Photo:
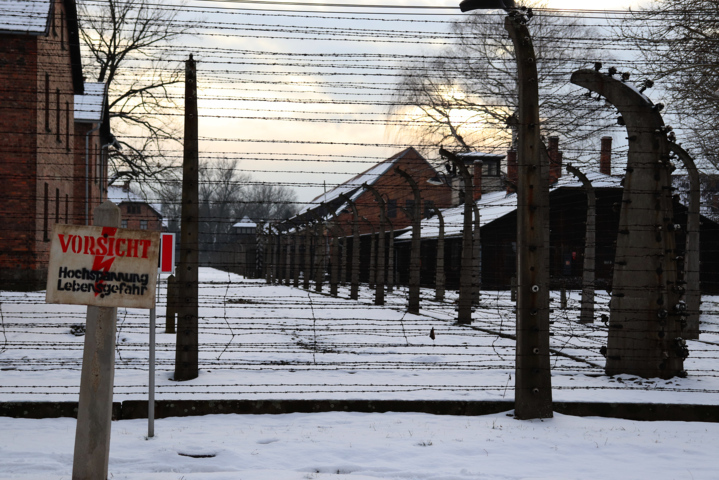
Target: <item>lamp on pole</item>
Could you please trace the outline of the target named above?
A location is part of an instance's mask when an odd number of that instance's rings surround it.
[[[518,118],[517,263],[518,293],[517,302],[517,335],[515,389],[515,416],[520,419],[553,417],[549,347],[549,307],[548,246],[548,164],[542,162],[542,146],[540,136],[538,80],[535,53],[527,24],[532,16],[532,9],[518,8],[513,0],[465,0],[459,4],[463,12],[479,9],[505,9],[508,13],[504,25],[513,42],[517,64],[519,101]]]

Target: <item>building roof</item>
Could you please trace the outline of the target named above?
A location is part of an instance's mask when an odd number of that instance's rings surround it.
[[[0,33],[11,34],[20,34],[38,36],[48,35],[50,28],[50,22],[53,17],[54,5],[54,0],[0,0]],[[67,12],[66,18],[69,37],[68,41],[72,72],[73,89],[75,94],[83,94],[83,87],[82,60],[80,48],[79,31],[77,17],[77,10],[75,0],[62,0]]]
[[[476,203],[480,211],[480,226],[485,226],[515,211],[517,207],[517,193],[508,194],[504,191],[485,193]],[[460,236],[463,226],[464,204],[456,207],[440,210],[444,217],[445,227],[445,238]],[[620,188],[621,177],[615,177],[596,172],[590,172],[585,174],[595,188]],[[439,220],[437,216],[422,221],[421,234],[423,239],[437,238],[439,234]],[[583,188],[582,183],[571,175],[566,175],[559,178],[557,182],[550,186],[550,193],[561,188]],[[409,241],[412,236],[411,230],[396,237],[395,241]]]
[[[231,226],[234,228],[256,228],[257,224],[251,220],[251,219],[246,216],[244,216],[241,220],[233,225]]]
[[[103,119],[104,108],[105,101],[106,83],[85,83],[84,88],[84,94],[74,96],[74,118],[76,122],[91,123],[100,123]]]
[[[152,204],[148,202],[140,196],[128,189],[126,189],[122,186],[116,186],[110,185],[107,194],[109,200],[118,205],[125,203],[142,203],[146,204],[155,211],[160,218],[162,219],[161,206],[156,204]]]
[[[298,212],[297,216],[301,215],[315,208],[321,203],[327,203],[337,199],[342,194],[348,195],[351,201],[355,201],[366,191],[361,185],[366,184],[372,186],[377,180],[394,166],[397,162],[414,149],[410,147],[395,155],[371,167],[367,170],[353,177],[349,180],[318,196],[302,209]]]
[[[48,31],[50,15],[52,7],[52,0],[0,0],[0,33],[19,33],[35,35],[43,35]]]

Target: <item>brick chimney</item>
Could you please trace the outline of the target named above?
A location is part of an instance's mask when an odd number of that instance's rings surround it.
[[[122,187],[122,191],[125,192],[130,192],[130,181],[128,180],[126,181],[125,181]]]
[[[601,138],[600,165],[600,173],[607,175],[611,175],[611,159],[612,141],[612,137],[606,136]]]
[[[559,137],[553,136],[548,138],[548,155],[550,160],[549,181],[550,185],[555,184],[562,175],[562,152],[559,151]]]
[[[514,193],[518,180],[518,174],[517,151],[513,149],[507,152],[507,180],[509,183],[507,186],[507,193]]]
[[[482,195],[482,169],[483,163],[480,159],[473,162],[473,188],[474,196],[473,194],[474,201],[481,199]]]

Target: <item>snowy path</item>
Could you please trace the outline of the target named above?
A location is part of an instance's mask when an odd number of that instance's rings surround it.
[[[387,296],[387,306],[374,307],[372,291],[362,288],[360,301],[349,301],[347,289],[341,289],[339,299],[285,286],[272,285],[209,269],[202,269],[200,295],[200,378],[180,384],[171,380],[174,363],[174,335],[164,334],[164,304],[158,305],[158,360],[157,399],[240,398],[317,398],[438,400],[509,400],[513,397],[514,323],[508,292],[483,292],[471,328],[454,326],[453,292],[445,303],[432,302],[433,291],[423,291],[421,316],[405,314],[406,289]],[[578,325],[578,292],[573,292],[567,310],[558,309],[558,297],[553,298],[552,355],[554,399],[566,401],[603,401],[714,404],[719,388],[719,317],[716,297],[705,297],[702,342],[689,342],[691,354],[685,365],[690,377],[668,381],[639,379],[629,376],[605,377],[599,347],[606,343],[606,327],[601,323]],[[43,293],[1,293],[0,298],[2,329],[0,340],[0,401],[77,400],[83,338],[70,334],[71,326],[84,324],[84,307],[45,304]],[[148,318],[147,311],[119,309],[118,316],[118,341],[115,385],[115,400],[146,399]],[[598,315],[606,311],[606,298],[599,297]],[[428,337],[433,327],[437,339]]]

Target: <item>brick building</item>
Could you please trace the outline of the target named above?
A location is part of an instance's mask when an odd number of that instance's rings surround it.
[[[414,195],[410,186],[394,169],[399,168],[408,173],[415,181],[421,194],[422,202],[422,216],[426,217],[432,208],[446,208],[450,206],[451,198],[451,188],[443,184],[437,184],[430,181],[439,175],[432,165],[414,149],[410,147],[367,170],[314,199],[292,219],[296,223],[315,222],[311,210],[321,216],[326,216],[329,210],[333,210],[338,214],[337,222],[347,237],[352,235],[353,213],[345,208],[346,204],[339,196],[343,194],[355,203],[359,216],[368,219],[360,223],[360,235],[368,234],[379,227],[380,215],[374,196],[364,185],[368,185],[379,191],[386,203],[386,215],[395,230],[401,230],[411,225],[411,220],[403,209],[411,209],[414,204]],[[292,222],[287,222],[288,227],[292,227]]]
[[[83,79],[75,0],[0,0],[0,104],[3,108],[0,118],[0,183],[3,187],[0,196],[0,267],[0,288],[25,289],[44,288],[51,230],[54,223],[85,223],[84,209],[77,204],[77,182],[82,183],[84,192],[85,130],[75,123],[75,99],[85,94]],[[92,140],[93,155],[100,141],[99,133]],[[78,172],[76,161],[82,155],[82,171]],[[81,145],[82,153],[75,152]],[[80,203],[84,204],[84,194]]]
[[[141,197],[131,191],[129,182],[125,182],[124,186],[116,186],[112,185],[107,188],[107,199],[119,206],[121,213],[121,227],[130,229],[141,230],[163,231],[165,230],[160,206],[149,203]]]

